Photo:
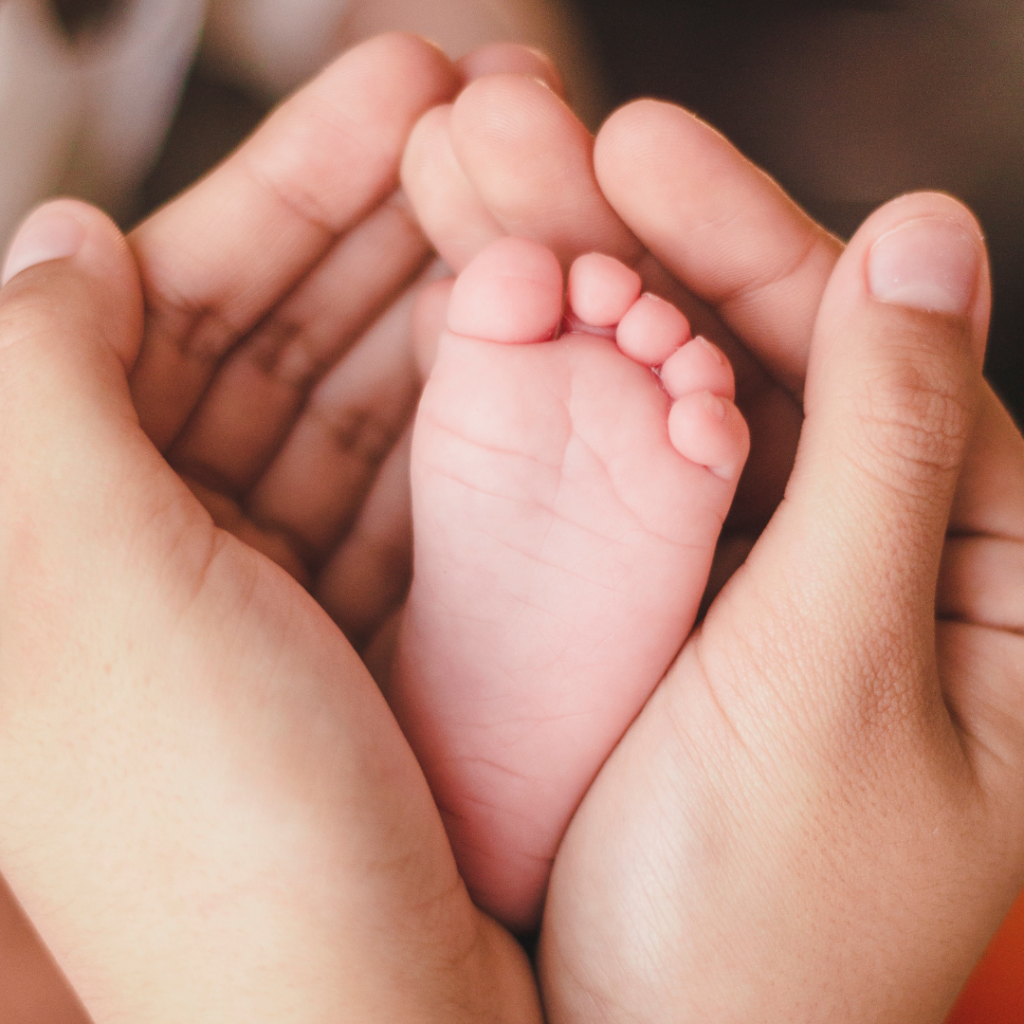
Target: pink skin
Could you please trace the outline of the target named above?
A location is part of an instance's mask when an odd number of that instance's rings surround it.
[[[703,339],[691,340],[686,319],[665,301],[640,295],[639,278],[619,261],[593,254],[579,258],[570,272],[566,321],[578,327],[554,340],[563,316],[563,278],[555,255],[535,242],[505,237],[484,249],[454,283],[437,358],[421,404],[413,443],[414,575],[389,697],[429,779],[465,881],[478,904],[517,931],[538,922],[552,859],[576,806],[604,760],[651,693],[693,626],[719,532],[748,450],[747,428],[733,401],[733,374],[721,353]]]

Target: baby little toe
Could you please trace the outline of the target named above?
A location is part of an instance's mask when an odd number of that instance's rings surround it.
[[[718,477],[733,484],[739,479],[749,450],[749,433],[746,422],[732,401],[706,391],[690,393],[675,401],[670,411],[668,425],[671,442],[679,453],[694,463],[705,467]]]

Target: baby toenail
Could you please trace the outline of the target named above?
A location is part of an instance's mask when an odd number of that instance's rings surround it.
[[[702,396],[702,402],[705,408],[712,417],[720,422],[724,421],[727,409],[725,401],[719,397],[714,395],[710,392],[705,391]]]
[[[694,340],[707,350],[720,365],[726,365],[727,361],[724,355],[718,347],[700,334]]]

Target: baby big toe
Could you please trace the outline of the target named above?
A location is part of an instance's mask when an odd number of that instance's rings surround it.
[[[505,343],[527,343],[549,340],[554,336],[562,317],[562,275],[560,265],[552,252],[538,243],[524,239],[506,237],[489,244],[464,269],[453,286],[447,314],[448,329],[460,336]]]
[[[675,401],[670,411],[668,425],[670,440],[677,451],[691,462],[705,467],[718,477],[733,484],[737,481],[743,468],[749,449],[749,433],[746,422],[732,401],[707,391],[688,393]]]

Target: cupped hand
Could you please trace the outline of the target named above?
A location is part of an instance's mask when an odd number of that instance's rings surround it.
[[[194,273],[160,277],[144,241],[135,243],[148,276],[154,340],[141,361],[144,299],[131,252],[110,222],[85,205],[63,200],[37,211],[14,243],[0,303],[0,386],[3,390],[0,519],[0,866],[97,1024],[130,1019],[151,1021],[538,1020],[533,978],[517,944],[469,903],[422,775],[369,674],[338,628],[291,574],[217,524],[152,442],[172,445],[208,381],[218,326],[259,316],[272,278],[282,290],[303,274],[311,241],[328,250],[330,236],[272,191],[273,171],[246,178],[242,156],[235,183],[205,215],[213,221],[267,209],[267,229],[216,262],[217,232],[204,241],[170,208],[160,215],[183,232],[166,232],[166,260]],[[308,154],[331,142],[330,112],[342,117],[333,134],[359,148],[351,179],[370,178],[389,163],[356,135],[358,109],[337,110],[314,92],[308,121],[275,123],[308,139]],[[367,49],[335,73],[371,84],[390,77],[389,46],[429,65],[432,51],[401,37]],[[174,333],[172,308],[197,310],[195,332]],[[171,394],[147,392],[162,366]],[[212,292],[198,298],[181,284],[204,279]],[[128,377],[147,413],[140,423]],[[300,149],[283,144],[278,160]]]
[[[1019,599],[1024,574],[1024,442],[979,375],[988,313],[987,272],[980,232],[968,213],[946,197],[922,195],[886,207],[867,223],[846,252],[716,133],[678,108],[646,101],[616,114],[593,142],[557,99],[533,82],[509,76],[473,83],[454,104],[426,114],[413,134],[403,169],[406,188],[439,250],[457,267],[496,234],[536,237],[568,259],[594,248],[636,265],[650,286],[685,304],[697,327],[729,350],[738,374],[738,401],[752,427],[752,457],[726,532],[722,576],[752,550],[584,800],[555,864],[539,957],[549,1020],[937,1020],[1022,882],[1024,752]],[[870,256],[876,252],[892,276],[899,244],[913,253],[964,254],[937,274],[960,300],[871,292]]]
[[[1024,876],[1024,746],[1019,595],[1024,578],[1024,443],[980,376],[989,312],[987,264],[980,229],[968,213],[948,197],[922,194],[888,204],[865,223],[813,296],[787,295],[787,248],[757,226],[758,211],[780,206],[775,188],[680,110],[643,103],[614,118],[597,144],[597,174],[608,198],[679,279],[716,309],[779,383],[802,391],[804,424],[785,500],[599,778],[567,838],[553,884],[543,958],[551,1020],[573,1020],[596,999],[605,1005],[604,1020],[641,1019],[939,1020],[1010,903]],[[672,160],[684,146],[699,169],[702,147],[715,158],[718,189],[698,171],[696,182]],[[793,208],[780,239],[803,235],[805,252],[814,251],[817,231]],[[777,332],[801,320],[815,326],[780,345]]]
[[[410,574],[407,430],[422,383],[409,345],[414,299],[435,258],[398,186],[398,167],[409,132],[422,112],[451,97],[465,79],[511,68],[558,84],[558,74],[544,56],[514,45],[486,46],[454,66],[438,50],[412,35],[392,34],[361,43],[282,105],[224,165],[136,229],[128,238],[139,265],[146,302],[145,338],[130,382],[143,427],[221,526],[280,564],[309,589],[364,655],[403,602]]]

